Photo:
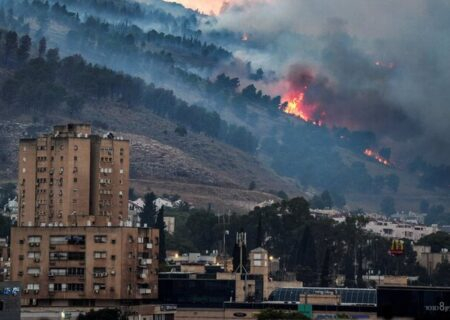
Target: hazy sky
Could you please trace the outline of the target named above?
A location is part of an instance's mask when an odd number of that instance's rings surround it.
[[[194,9],[197,9],[202,12],[205,13],[209,14],[211,11],[217,14],[222,6],[223,0],[165,0],[168,2],[175,2],[180,3],[187,7]]]

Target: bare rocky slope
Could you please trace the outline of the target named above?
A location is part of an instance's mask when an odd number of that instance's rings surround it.
[[[57,114],[47,114],[42,117],[7,114],[0,114],[0,140],[1,148],[5,150],[0,168],[1,181],[14,181],[16,176],[17,152],[18,140],[23,137],[32,136],[49,131],[53,124],[71,122],[85,122],[92,123],[95,131],[101,134],[110,131],[131,141],[131,170],[132,186],[141,194],[152,191],[158,194],[177,194],[197,207],[207,207],[211,205],[216,211],[224,212],[228,210],[242,212],[249,210],[262,201],[279,199],[273,194],[281,190],[291,195],[303,194],[293,182],[280,177],[260,163],[255,157],[206,136],[188,131],[187,135],[181,136],[175,132],[176,125],[145,110],[129,110],[109,101],[96,101],[85,106],[79,115],[68,117]],[[253,180],[256,185],[255,191],[249,191],[248,186]]]

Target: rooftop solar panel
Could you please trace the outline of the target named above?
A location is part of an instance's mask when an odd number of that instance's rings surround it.
[[[269,301],[298,302],[300,301],[300,295],[310,294],[329,295],[335,294],[341,296],[341,304],[358,305],[376,305],[377,301],[376,289],[343,288],[329,288],[309,287],[307,288],[282,288],[274,290],[269,297]]]

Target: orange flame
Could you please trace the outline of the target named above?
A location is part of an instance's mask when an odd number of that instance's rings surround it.
[[[309,104],[304,101],[305,97],[305,92],[297,92],[295,93],[290,93],[283,97],[283,101],[286,101],[281,108],[283,112],[293,115],[300,118],[306,122],[310,122],[316,125],[321,126],[323,125],[323,120],[317,118],[317,110],[318,106],[315,104]],[[320,116],[326,116],[325,112],[321,112]],[[307,88],[305,86],[305,91]]]
[[[391,166],[391,162],[380,155],[375,151],[371,149],[368,148],[364,150],[364,155],[373,159],[382,164],[386,166]]]

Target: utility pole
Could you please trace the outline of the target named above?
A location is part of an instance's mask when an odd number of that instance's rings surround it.
[[[236,234],[236,243],[238,244],[240,257],[239,255],[239,265],[235,271],[235,273],[239,274],[240,276],[243,272],[244,274],[244,296],[245,302],[247,299],[247,292],[248,288],[247,281],[247,271],[244,265],[243,260],[243,250],[247,243],[246,234],[245,232],[240,232]]]

